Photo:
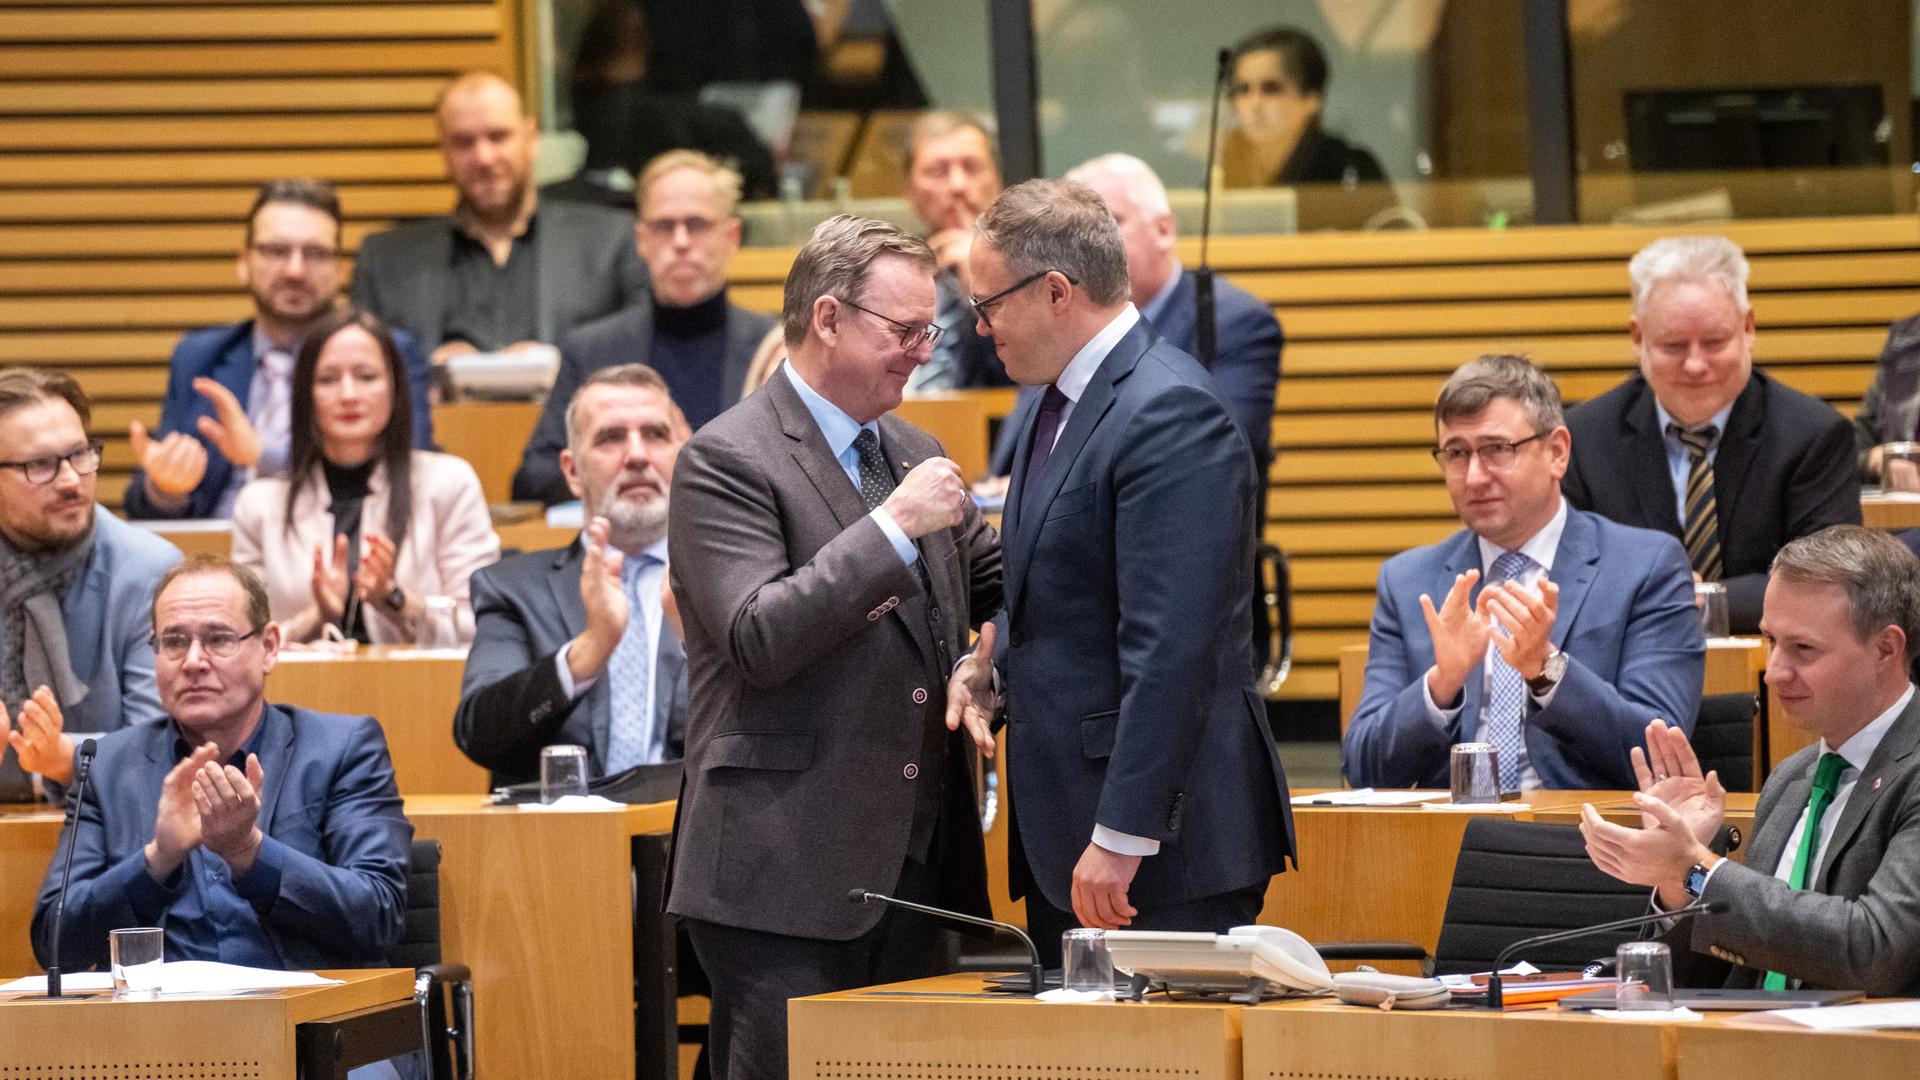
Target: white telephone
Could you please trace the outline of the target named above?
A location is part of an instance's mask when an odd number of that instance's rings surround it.
[[[1256,1004],[1265,997],[1332,993],[1348,1003],[1407,1008],[1434,1008],[1446,1005],[1450,993],[1438,980],[1368,972],[1345,972],[1335,976],[1309,942],[1296,933],[1278,926],[1251,925],[1232,928],[1227,934],[1110,930],[1104,936],[1115,967],[1133,976],[1133,996],[1137,997],[1153,985],[1172,991],[1228,994],[1235,1003]]]

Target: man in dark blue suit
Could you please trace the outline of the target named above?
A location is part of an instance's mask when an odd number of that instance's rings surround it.
[[[1401,553],[1381,567],[1363,694],[1344,740],[1344,773],[1355,786],[1446,787],[1451,746],[1466,742],[1492,743],[1498,751],[1502,788],[1619,789],[1637,786],[1628,754],[1654,717],[1690,731],[1698,708],[1706,649],[1685,552],[1670,535],[1626,526],[1572,507],[1559,490],[1573,446],[1552,379],[1522,356],[1487,356],[1461,367],[1445,383],[1435,404],[1436,450],[1451,500],[1466,529],[1438,544]]]
[[[128,517],[135,519],[227,517],[240,487],[254,477],[286,474],[294,360],[306,331],[331,311],[337,294],[341,209],[332,187],[317,180],[273,180],[261,186],[247,217],[245,244],[237,263],[239,278],[254,299],[254,318],[188,333],[173,351],[159,429],[153,437],[139,420],[129,425],[137,467],[123,497]],[[415,445],[432,447],[428,364],[412,339],[395,330],[411,383]]]
[[[78,832],[58,958],[70,970],[107,965],[109,930],[135,926],[165,926],[167,960],[214,960],[256,967],[314,969],[384,965],[402,930],[411,826],[404,817],[384,737],[376,720],[267,704],[262,693],[280,645],[279,629],[268,620],[267,593],[252,573],[216,556],[195,556],[170,571],[158,585],[153,608],[157,680],[166,715],[103,738],[76,825]],[[35,954],[44,965],[55,960],[49,920],[61,881],[57,859],[43,882],[31,926]]]
[[[1030,427],[1019,434],[1004,521],[1005,608],[951,680],[950,720],[978,731],[997,705],[992,667],[998,667],[1006,702],[1012,814],[1009,867],[1013,896],[1027,898],[1028,924],[1044,953],[1057,959],[1060,931],[1072,926],[1217,931],[1255,920],[1271,875],[1284,869],[1294,847],[1284,777],[1251,676],[1248,595],[1251,589],[1253,458],[1214,382],[1191,356],[1152,336],[1128,298],[1126,250],[1113,217],[1094,190],[1071,182],[1032,181],[1007,190],[980,219],[970,257],[979,323],[1016,380],[1045,388]]]

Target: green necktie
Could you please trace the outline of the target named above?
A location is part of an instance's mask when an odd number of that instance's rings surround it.
[[[1789,887],[1796,890],[1805,889],[1814,860],[1822,817],[1832,802],[1837,790],[1839,777],[1850,764],[1837,753],[1829,752],[1821,756],[1817,765],[1809,798],[1806,822],[1788,879]],[[1769,991],[1786,989],[1786,976],[1779,972],[1767,972],[1762,987]]]

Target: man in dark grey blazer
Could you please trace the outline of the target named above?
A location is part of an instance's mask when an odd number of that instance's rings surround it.
[[[757,347],[773,327],[773,319],[732,304],[726,291],[727,263],[739,247],[741,222],[735,215],[741,185],[740,175],[698,152],[676,149],[653,160],[639,177],[638,249],[648,268],[653,287],[651,298],[578,328],[561,340],[562,363],[512,484],[513,498],[552,504],[570,497],[557,463],[566,441],[564,413],[574,391],[591,372],[614,364],[645,363],[661,374],[691,427],[697,429],[739,400]]]
[[[1781,764],[1763,786],[1745,861],[1735,863],[1709,847],[1724,819],[1725,793],[1713,772],[1704,775],[1684,735],[1656,721],[1649,726],[1647,751],[1634,750],[1642,828],[1607,823],[1590,804],[1582,810],[1588,852],[1600,869],[1624,881],[1657,887],[1656,904],[1668,911],[1697,900],[1727,903],[1725,914],[1701,915],[1668,930],[1677,980],[1697,986],[1720,981],[1733,987],[1858,989],[1878,997],[1920,995],[1920,725],[1920,699],[1908,673],[1920,646],[1920,561],[1897,539],[1857,526],[1835,526],[1785,545],[1773,562],[1761,625],[1771,644],[1767,676],[1791,723],[1819,739]]]
[[[688,431],[657,372],[638,364],[600,369],[573,396],[564,418],[570,444],[560,452],[560,469],[573,492],[583,500],[590,522],[579,540],[565,548],[520,554],[475,572],[471,587],[476,626],[453,728],[457,745],[500,785],[536,780],[541,748],[555,743],[585,746],[592,776],[616,773],[636,765],[681,758],[687,695],[685,656],[671,595],[665,590],[667,512],[676,457]]]
[[[467,73],[442,91],[437,111],[440,149],[460,199],[452,214],[405,224],[366,238],[356,260],[351,292],[354,303],[415,336],[436,366],[461,353],[508,350],[534,343],[554,343],[576,326],[644,299],[648,279],[632,243],[632,217],[607,208],[556,201],[540,205],[530,178],[538,131],[511,85],[490,73]]]
[[[819,226],[799,253],[785,284],[782,324],[791,359],[766,385],[692,436],[677,462],[670,534],[671,578],[685,628],[691,695],[685,772],[675,831],[667,910],[681,917],[712,983],[711,1063],[720,1080],[786,1076],[787,998],[936,973],[935,922],[886,907],[849,903],[849,890],[862,889],[982,915],[988,914],[983,849],[971,769],[974,745],[990,752],[993,740],[983,724],[962,733],[947,726],[942,685],[971,628],[992,614],[1001,598],[998,539],[972,503],[957,466],[929,435],[889,415],[937,336],[933,254],[925,242],[885,223],[841,215]]]

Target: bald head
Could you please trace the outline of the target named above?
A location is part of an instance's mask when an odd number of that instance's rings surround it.
[[[1083,184],[1098,194],[1114,217],[1126,248],[1129,282],[1134,302],[1144,305],[1158,295],[1179,269],[1175,249],[1177,233],[1164,184],[1149,166],[1136,157],[1115,153],[1093,159],[1068,172],[1063,179]]]
[[[490,72],[469,72],[458,77],[441,92],[436,110],[440,147],[449,176],[459,191],[462,204],[483,223],[498,224],[511,221],[522,211],[531,195],[529,184],[538,132],[534,121],[525,115],[520,96],[511,83]]]

